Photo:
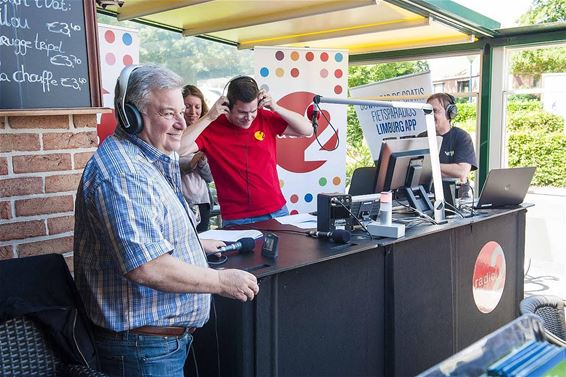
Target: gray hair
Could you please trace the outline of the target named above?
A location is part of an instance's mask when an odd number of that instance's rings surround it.
[[[150,92],[154,90],[182,88],[184,83],[182,78],[177,74],[169,69],[159,65],[153,64],[142,65],[134,70],[129,77],[126,95],[125,102],[135,105],[140,111],[144,111],[150,99]],[[116,93],[118,93],[119,87],[117,82]]]

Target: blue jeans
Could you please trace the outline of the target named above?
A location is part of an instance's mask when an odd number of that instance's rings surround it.
[[[224,227],[232,225],[239,225],[248,224],[268,220],[273,218],[285,216],[289,215],[289,212],[285,204],[281,209],[268,214],[254,217],[226,220],[222,219],[222,226]]]
[[[109,334],[96,332],[95,337],[97,352],[102,372],[112,376],[120,377],[139,376],[164,377],[184,377],[183,369],[193,337],[188,331],[179,336],[155,336],[134,334],[126,331],[121,333]]]

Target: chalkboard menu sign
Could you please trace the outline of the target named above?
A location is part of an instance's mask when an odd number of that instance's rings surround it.
[[[0,0],[0,109],[67,108],[100,106],[99,96],[96,26],[94,0]]]

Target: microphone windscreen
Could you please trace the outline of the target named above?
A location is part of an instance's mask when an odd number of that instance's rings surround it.
[[[250,237],[245,237],[247,238],[242,238],[238,240],[242,245],[241,249],[240,250],[244,252],[253,250],[255,246],[255,241],[254,239]]]
[[[348,243],[351,237],[351,233],[349,231],[341,229],[337,229],[332,232],[332,238],[335,242],[340,243]]]

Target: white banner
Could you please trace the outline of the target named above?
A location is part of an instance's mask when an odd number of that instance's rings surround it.
[[[345,188],[346,118],[346,105],[321,105],[322,114],[318,122],[318,136],[322,149],[314,137],[304,138],[279,138],[277,145],[278,172],[283,193],[287,201],[287,205],[291,214],[316,211],[316,194],[326,192],[344,192]],[[347,98],[348,54],[346,50],[331,50],[302,48],[256,47],[254,51],[256,72],[255,76],[260,86],[267,89],[278,104],[305,116],[315,95]],[[333,132],[328,122],[338,131]]]
[[[407,109],[401,109],[377,106],[354,106],[365,138],[367,142],[374,160],[378,160],[381,146],[383,139],[388,138],[417,135],[426,130],[425,116],[423,110]],[[351,97],[359,99],[368,99],[368,97],[391,96],[407,97],[412,96],[424,96],[432,93],[432,81],[430,71],[425,73],[413,74],[356,87],[350,89]],[[421,99],[411,99],[405,101],[425,103],[426,98]],[[397,101],[396,99],[386,99]]]
[[[99,24],[98,27],[99,51],[101,70],[102,92],[103,107],[114,108],[114,94],[116,81],[120,73],[125,66],[139,63],[139,39],[137,30],[114,26]],[[104,113],[98,123],[97,132],[101,143],[108,136],[114,133],[116,124],[114,113]]]

